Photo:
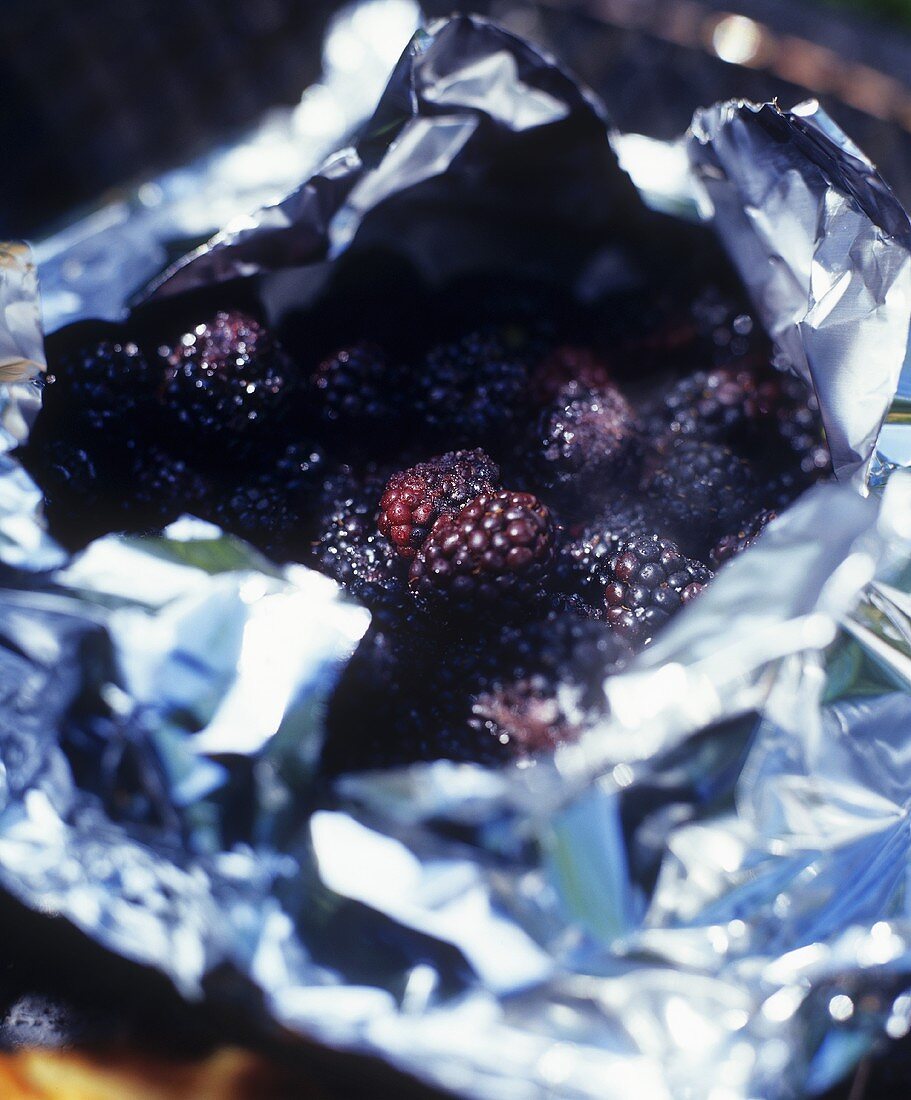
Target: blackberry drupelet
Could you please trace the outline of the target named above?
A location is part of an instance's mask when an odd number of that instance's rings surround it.
[[[635,457],[637,436],[632,408],[617,388],[608,384],[596,391],[574,381],[565,386],[542,416],[539,431],[539,464],[544,485],[564,507],[574,513],[587,511],[590,516],[593,503],[616,492],[618,484],[628,473]]]
[[[472,499],[483,493],[493,492],[499,485],[499,468],[481,449],[450,452],[395,474],[391,477],[381,498],[377,523],[381,533],[389,538],[399,554],[406,559],[413,559],[439,515],[452,515]]]
[[[439,346],[430,350],[414,375],[414,410],[418,423],[425,429],[428,439],[438,442],[443,439],[453,446],[495,445],[496,450],[506,445],[527,422],[529,363],[525,345],[512,347],[507,329],[489,328],[471,333],[452,343]]]
[[[767,525],[777,517],[777,512],[767,509],[762,509],[756,513],[734,531],[725,535],[716,543],[711,552],[709,559],[712,565],[716,569],[735,556],[752,546]]]
[[[299,387],[298,373],[293,363],[267,329],[251,317],[238,312],[217,312],[214,317],[185,334],[172,346],[160,349],[169,367],[162,400],[164,409],[172,422],[186,433],[190,443],[198,442],[200,455],[205,457],[207,450],[216,439],[222,444],[217,455],[210,456],[220,465],[227,454],[248,453],[245,445],[249,440],[273,433],[288,412]]]
[[[646,644],[666,622],[672,614],[697,595],[712,578],[712,571],[700,562],[686,557],[674,542],[653,535],[636,537],[620,543],[609,562],[610,580],[605,589],[606,622],[633,643]]]
[[[678,438],[659,453],[657,460],[645,476],[643,486],[685,545],[700,552],[707,549],[724,531],[732,529],[752,513],[759,502],[760,486],[753,466],[725,445]]]
[[[182,458],[172,454],[155,444],[147,444],[130,452],[128,471],[129,488],[120,502],[121,530],[158,532],[183,514],[200,515],[204,509],[204,503],[209,495],[209,487],[204,478]]]
[[[542,583],[552,565],[555,543],[555,527],[549,511],[533,494],[504,491],[483,494],[467,504],[454,516],[440,516],[412,563],[408,586],[420,604],[443,614],[485,616],[495,608],[531,601],[542,592]]]

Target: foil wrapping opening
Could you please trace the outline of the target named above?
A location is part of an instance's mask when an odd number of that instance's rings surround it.
[[[105,537],[70,560],[42,530],[39,494],[9,452],[37,399],[26,381],[6,388],[0,473],[0,657],[7,687],[0,709],[0,886],[34,910],[60,914],[108,950],[163,971],[187,997],[236,998],[238,978],[249,990],[249,1011],[294,1034],[374,1055],[441,1087],[474,1096],[785,1096],[827,1088],[882,1035],[901,1036],[911,1028],[911,928],[905,900],[911,791],[906,732],[911,714],[911,475],[894,472],[883,492],[864,496],[878,435],[898,384],[911,314],[911,237],[906,216],[868,162],[818,109],[725,104],[697,114],[689,141],[691,180],[778,347],[778,366],[801,373],[816,389],[840,481],[803,497],[624,673],[606,682],[611,718],[550,758],[500,771],[442,762],[343,779],[331,795],[311,783],[326,699],[368,623],[368,614],[303,566],[279,569],[211,526],[186,518],[155,539]],[[465,187],[526,142],[543,167],[520,212],[644,247],[657,226],[613,157],[604,109],[557,62],[482,19],[460,18],[417,32],[361,134],[287,197],[224,229],[157,280],[138,298],[144,305],[226,280],[253,277],[266,310],[280,315],[289,285],[318,287],[334,263],[404,224],[417,197],[434,213],[430,230],[407,243],[419,269],[439,278],[489,263],[534,261],[508,218],[461,237],[433,264]],[[156,209],[39,246],[46,332],[79,317],[116,317],[164,259],[163,242],[189,212],[162,188]],[[7,249],[0,262],[0,364],[26,373],[41,360],[34,277],[21,251]],[[335,24],[342,37],[376,25],[376,2]],[[105,254],[105,279],[88,281],[70,259]],[[326,90],[343,47],[328,42]],[[483,193],[498,211],[510,191]],[[877,489],[892,468],[874,464]]]

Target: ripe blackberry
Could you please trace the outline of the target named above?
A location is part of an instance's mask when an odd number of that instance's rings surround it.
[[[312,565],[339,582],[357,599],[371,607],[397,607],[404,601],[405,585],[404,567],[390,541],[377,531],[375,522],[376,502],[379,492],[379,480],[373,476],[361,481],[347,472],[327,481],[316,537],[312,550]]]
[[[609,366],[592,348],[568,345],[560,345],[542,358],[533,371],[530,383],[531,392],[534,398],[543,405],[555,401],[567,385],[573,383],[585,388],[596,391],[613,386]]]
[[[285,414],[299,384],[296,368],[266,328],[247,315],[237,312],[220,312],[182,336],[174,346],[160,349],[169,367],[162,403],[175,424],[206,444],[220,439],[228,453],[243,448],[244,442],[272,431]],[[218,455],[218,464],[222,463],[226,452],[223,448]]]
[[[754,511],[757,504],[760,488],[754,467],[723,444],[705,443],[690,439],[680,439],[672,442],[660,455],[652,469],[645,476],[643,487],[653,498],[685,544],[700,549],[709,547],[724,531],[734,527]]]
[[[549,510],[532,494],[505,490],[481,495],[467,504],[454,516],[440,516],[412,563],[409,578],[410,590],[421,604],[455,614],[482,611],[490,606],[529,601],[541,592],[541,585],[554,559],[555,529]]]
[[[608,495],[631,465],[636,447],[636,434],[632,409],[617,387],[607,385],[598,390],[589,389],[575,381],[564,387],[542,417],[539,432],[540,447],[539,462],[544,484],[571,510],[587,509],[590,515],[593,500]]]
[[[45,377],[42,397],[43,415],[65,427],[67,420],[76,414],[91,431],[123,426],[135,431],[135,422],[130,423],[140,410],[149,406],[162,379],[160,370],[153,367],[137,345],[127,340],[105,340],[61,357]]]
[[[712,572],[702,563],[686,557],[674,542],[653,535],[636,537],[621,543],[610,560],[610,580],[605,589],[606,621],[633,643],[646,644],[674,612],[697,595],[712,578]]]
[[[656,519],[648,503],[642,499],[623,495],[614,500],[597,519],[583,527],[565,532],[559,542],[552,575],[553,589],[571,598],[578,597],[579,609],[590,615],[602,615],[604,610],[604,589],[610,578],[609,563],[620,542],[656,530]]]
[[[743,523],[734,531],[727,534],[720,539],[712,549],[709,560],[716,570],[727,561],[751,546],[770,522],[777,518],[777,512],[767,509],[762,509]]]
[[[472,724],[509,748],[512,755],[523,756],[550,749],[563,742],[575,739],[585,727],[605,711],[604,679],[623,668],[631,653],[623,637],[598,622],[582,619],[571,613],[557,610],[527,625],[506,627],[499,642],[498,671],[485,682],[472,701]]]
[[[336,350],[319,364],[310,381],[316,415],[323,427],[354,433],[345,440],[350,448],[374,453],[390,442],[398,441],[409,403],[408,375],[404,367],[391,361],[384,350],[377,344],[363,340]]]
[[[526,422],[527,410],[529,363],[522,347],[512,348],[505,330],[490,328],[472,333],[455,342],[433,348],[419,366],[414,378],[414,412],[431,440],[445,439],[455,445],[501,444]]]
[[[830,461],[823,434],[816,398],[801,380],[771,367],[741,364],[700,371],[676,381],[662,393],[646,414],[647,429],[654,436],[665,434],[672,438],[693,438],[701,441],[726,443],[776,466],[797,467],[806,479],[813,480],[830,472]]]
[[[322,756],[322,769],[329,774],[399,766],[423,760],[446,759],[493,764],[507,760],[510,749],[470,723],[473,696],[486,681],[490,652],[475,643],[436,635],[426,617],[411,612],[390,619],[379,613],[346,669],[330,703],[327,719],[327,737]]]
[[[139,531],[159,531],[183,514],[200,514],[208,494],[208,487],[204,479],[183,459],[168,452],[156,444],[147,444],[132,451],[127,478],[129,484],[125,493],[118,502],[124,530]]]
[[[499,468],[481,449],[450,452],[395,474],[391,477],[380,501],[377,524],[381,533],[389,538],[400,555],[408,560],[413,559],[439,515],[452,515],[469,501],[483,493],[493,492],[499,484]]]

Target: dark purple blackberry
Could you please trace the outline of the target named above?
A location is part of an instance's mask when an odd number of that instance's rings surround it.
[[[541,593],[542,583],[550,568],[554,557],[555,529],[549,510],[533,494],[504,491],[480,495],[466,505],[454,516],[440,516],[412,563],[409,579],[410,590],[422,605],[454,614],[485,615],[489,609],[508,603],[529,602]]]
[[[398,607],[405,599],[405,568],[388,539],[378,532],[376,526],[376,507],[381,481],[375,477],[360,479],[348,473],[343,473],[327,481],[312,551],[312,565],[339,582],[357,599],[371,607]]]
[[[327,736],[322,757],[322,768],[328,775],[398,766],[441,758],[494,765],[508,759],[510,749],[470,723],[473,694],[487,681],[490,653],[475,641],[467,642],[436,636],[425,617],[412,612],[390,620],[379,614],[346,669],[330,703],[327,719]]]
[[[316,416],[324,427],[357,433],[344,441],[351,448],[376,451],[391,440],[397,440],[409,403],[407,372],[401,365],[391,362],[381,347],[368,341],[360,341],[337,350],[322,361],[311,377],[311,389]]]
[[[645,417],[648,432],[654,437],[691,438],[705,442],[726,443],[745,453],[761,458],[766,465],[797,470],[808,483],[832,472],[815,396],[800,379],[770,367],[745,364],[725,366],[696,372],[673,383],[652,403]]]
[[[253,438],[261,439],[273,431],[287,412],[299,385],[298,372],[282,348],[259,322],[240,312],[220,312],[180,337],[173,346],[160,349],[168,365],[167,380],[162,399],[164,408],[174,423],[187,433],[190,439],[208,447],[217,439],[221,445],[218,454],[212,456],[217,465],[223,463],[225,456],[239,449],[246,453],[244,444]]]
[[[503,444],[504,440],[514,437],[527,421],[529,364],[525,348],[511,346],[507,331],[491,327],[472,333],[455,342],[433,348],[419,365],[414,376],[414,411],[428,438],[436,441],[444,439],[454,445]]]
[[[604,589],[610,578],[609,563],[620,542],[638,535],[654,532],[658,526],[653,511],[645,500],[621,495],[609,505],[597,519],[583,527],[564,532],[558,542],[557,554],[552,573],[552,585],[556,591],[572,599],[578,598],[580,610],[584,609],[588,615],[604,615]]]
[[[380,500],[377,524],[381,533],[389,539],[403,558],[413,559],[439,515],[452,515],[479,494],[493,492],[499,484],[499,468],[481,449],[450,452],[392,475]]]
[[[725,531],[732,529],[755,510],[761,491],[754,466],[724,445],[681,438],[673,441],[659,455],[645,477],[643,487],[669,521],[686,547],[707,548]]]
[[[674,542],[653,535],[636,537],[620,544],[609,562],[611,579],[605,589],[606,622],[633,643],[646,644],[666,622],[672,614],[697,595],[712,578],[712,571],[700,562],[686,557]]]
[[[584,508],[590,514],[597,500],[616,492],[618,482],[628,473],[635,454],[637,441],[633,410],[617,388],[609,384],[596,391],[573,381],[564,387],[542,417],[539,429],[539,464],[544,485],[574,512]]]
[[[630,652],[620,638],[602,624],[587,622],[567,613],[553,612],[520,627],[514,624],[468,638],[437,632],[423,615],[378,616],[348,667],[330,705],[323,765],[331,773],[393,766],[442,758],[496,765],[577,736],[586,723],[604,711],[603,679],[620,668]]]
[[[259,475],[245,480],[230,488],[226,487],[203,510],[205,518],[215,523],[227,532],[241,538],[276,560],[287,560],[290,555],[289,546],[295,539],[298,527],[304,522],[294,497],[269,477]]]
[[[133,451],[128,477],[129,487],[119,501],[119,510],[123,518],[123,529],[137,531],[159,531],[183,514],[199,515],[209,494],[209,487],[204,478],[181,458],[171,454],[155,444],[146,444]]]
[[[606,701],[603,689],[604,679],[620,670],[631,655],[624,638],[602,624],[562,611],[551,611],[546,617],[522,627],[507,628],[499,644],[498,672],[486,680],[472,698],[472,725],[510,749],[512,755],[521,757],[544,751],[577,738],[587,725],[605,712]]]
[[[156,365],[152,366],[137,345],[131,342],[107,340],[62,356],[45,377],[42,398],[44,414],[65,429],[68,420],[77,415],[90,430],[118,430],[122,428],[135,433],[137,414],[148,409],[162,380],[162,372]]]
[[[721,538],[712,549],[709,559],[714,569],[718,568],[733,557],[752,546],[755,541],[770,522],[778,517],[774,510],[763,509],[756,513],[734,531],[729,533]]]

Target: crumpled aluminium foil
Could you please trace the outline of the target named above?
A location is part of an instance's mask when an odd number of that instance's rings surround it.
[[[697,117],[690,152],[718,230],[780,346],[781,360],[816,384],[844,484],[819,487],[796,504],[623,674],[607,682],[611,718],[549,759],[499,772],[443,762],[342,780],[331,800],[310,783],[325,699],[368,619],[327,581],[298,566],[280,571],[212,527],[185,519],[157,540],[103,538],[70,562],[41,529],[37,493],[8,452],[0,470],[0,616],[5,693],[0,713],[0,884],[32,908],[61,913],[103,946],[165,972],[186,995],[218,998],[226,966],[258,988],[275,1023],[340,1048],[365,1051],[458,1094],[497,1097],[784,1097],[827,1088],[882,1035],[901,1036],[911,1028],[911,926],[903,888],[909,865],[911,661],[911,475],[894,474],[881,497],[856,492],[899,377],[910,312],[907,220],[864,159],[821,115],[729,104]],[[272,271],[343,252],[399,182],[456,180],[461,165],[481,166],[503,136],[571,124],[564,154],[596,143],[600,111],[553,62],[478,21],[462,20],[417,36],[363,140],[277,209],[259,214],[180,267],[158,293],[178,291],[177,279],[214,279],[237,263]],[[48,255],[42,274],[58,292],[79,263],[79,240]],[[21,384],[5,409],[7,451],[26,426]],[[117,282],[116,235],[107,237],[111,273],[97,299],[110,305]],[[609,208],[625,214],[625,185],[608,164]],[[88,292],[64,317],[100,315]],[[374,124],[383,119],[399,137],[387,149]],[[27,294],[6,279],[2,304]]]

